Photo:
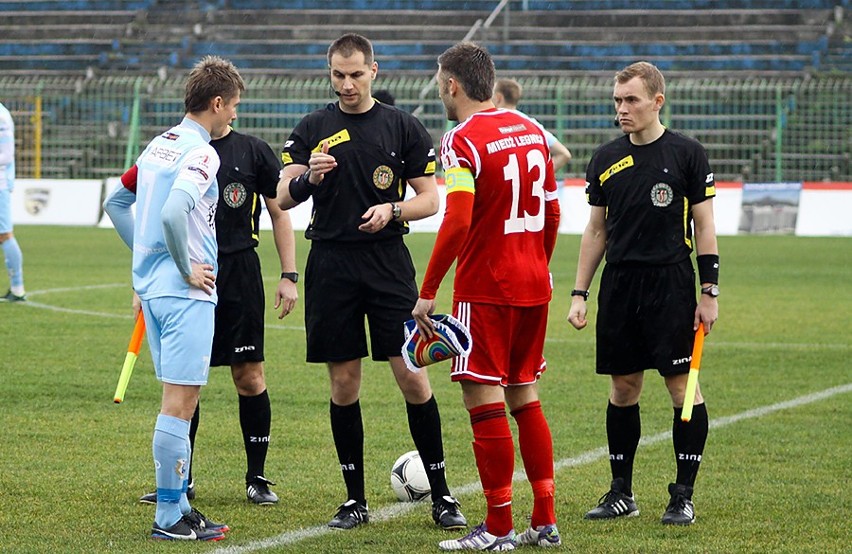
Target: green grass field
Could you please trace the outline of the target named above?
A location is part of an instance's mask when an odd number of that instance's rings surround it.
[[[0,372],[5,384],[0,400],[0,426],[4,429],[0,459],[0,552],[48,552],[432,552],[446,535],[431,524],[428,504],[397,504],[389,485],[389,470],[398,455],[413,448],[407,429],[404,404],[386,365],[366,362],[362,400],[366,431],[367,492],[374,521],[352,532],[329,532],[323,527],[345,495],[328,424],[328,388],[325,368],[305,363],[302,309],[280,322],[267,308],[267,378],[273,405],[273,436],[266,470],[282,500],[279,506],[259,508],[247,503],[243,490],[244,461],[234,388],[227,369],[215,368],[202,395],[202,416],[195,458],[198,509],[233,527],[226,540],[215,544],[160,544],[149,539],[154,508],[135,503],[154,484],[150,441],[161,394],[144,346],[123,405],[112,404],[112,396],[131,331],[129,253],[112,230],[86,228],[18,227],[15,231],[24,252],[29,303],[0,305]],[[661,379],[649,372],[642,404],[644,442],[639,448],[634,486],[642,515],[626,521],[588,522],[581,518],[610,484],[604,424],[608,379],[593,374],[594,330],[576,331],[565,322],[580,237],[561,236],[552,267],[556,286],[546,349],[549,369],[541,384],[543,403],[552,428],[557,464],[557,509],[564,550],[578,552],[848,552],[850,541],[849,461],[852,457],[852,373],[849,329],[852,322],[852,241],[848,238],[722,237],[721,318],[706,343],[701,380],[711,419],[711,431],[695,493],[697,523],[689,528],[665,528],[658,523],[667,501],[666,485],[675,477],[670,432],[672,413]],[[432,384],[441,407],[449,481],[472,524],[485,516],[470,444],[471,433],[458,386],[449,382],[447,363],[431,369]],[[523,531],[532,503],[527,482],[517,481],[514,505],[516,528]],[[407,239],[420,274],[426,266],[434,235],[415,235]],[[268,284],[278,277],[270,234],[264,234],[260,249]],[[448,309],[452,285],[446,280],[439,297],[439,309]],[[303,268],[308,243],[298,239],[299,268]]]

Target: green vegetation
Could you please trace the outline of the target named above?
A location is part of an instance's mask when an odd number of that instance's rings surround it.
[[[227,368],[215,368],[202,395],[202,417],[195,462],[198,497],[194,505],[214,519],[227,521],[233,530],[218,544],[157,544],[149,538],[154,509],[135,502],[154,485],[150,440],[161,393],[144,345],[124,403],[115,406],[112,396],[131,332],[129,252],[110,229],[19,227],[15,231],[25,253],[25,270],[30,299],[27,304],[0,304],[0,371],[5,383],[0,403],[0,427],[4,428],[0,466],[0,551],[17,553],[210,552],[225,548],[248,553],[267,543],[264,552],[434,552],[445,534],[431,524],[428,504],[398,505],[389,486],[389,470],[396,457],[411,448],[403,402],[385,364],[366,363],[363,402],[366,432],[367,493],[375,521],[353,532],[319,532],[345,497],[328,424],[328,384],[323,366],[305,364],[302,307],[282,322],[275,318],[269,297],[266,372],[273,404],[273,432],[267,471],[283,503],[264,509],[249,504],[243,495],[244,456],[238,422],[236,394]],[[852,445],[850,388],[821,400],[777,409],[759,416],[744,413],[850,383],[851,272],[847,263],[852,244],[849,238],[722,237],[721,318],[706,344],[701,380],[713,427],[695,493],[697,523],[690,528],[665,528],[659,524],[675,469],[670,440],[663,438],[639,447],[635,487],[641,515],[628,521],[588,522],[581,518],[610,484],[606,457],[587,454],[605,447],[604,414],[609,380],[594,374],[594,330],[575,331],[565,322],[579,244],[578,236],[561,236],[552,268],[556,286],[546,350],[549,368],[542,382],[543,403],[553,431],[556,459],[564,461],[557,472],[557,511],[566,552],[836,552],[849,548],[848,521],[852,506],[847,490]],[[449,363],[432,367],[432,382],[441,407],[449,479],[473,525],[485,516],[470,444],[471,434],[457,385],[448,382]],[[672,413],[661,379],[649,372],[642,404],[644,435],[650,438],[670,430]],[[528,484],[516,482],[515,519],[517,530],[523,530],[532,504]],[[422,234],[407,239],[421,276],[435,235]],[[270,233],[264,233],[260,249],[269,290],[278,273]],[[452,287],[447,280],[439,294],[439,308],[448,310]],[[303,269],[308,243],[299,238],[299,267]]]

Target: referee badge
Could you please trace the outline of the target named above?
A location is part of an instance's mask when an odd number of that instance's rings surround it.
[[[374,170],[372,178],[374,185],[381,190],[386,190],[392,185],[394,178],[393,172],[391,168],[385,165],[381,165]]]
[[[227,205],[232,208],[239,208],[245,202],[247,195],[245,187],[240,183],[235,182],[229,184],[224,188],[223,197]]]
[[[667,207],[672,203],[674,195],[672,188],[668,184],[660,182],[654,185],[651,190],[651,200],[654,206],[659,207]]]

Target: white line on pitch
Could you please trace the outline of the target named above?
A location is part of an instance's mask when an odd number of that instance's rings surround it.
[[[785,401],[749,410],[729,416],[712,419],[709,423],[710,428],[721,428],[745,420],[759,417],[779,411],[798,407],[852,391],[852,382]],[[332,530],[325,525],[285,532],[276,536],[240,545],[230,546],[214,550],[212,554],[239,554],[294,544],[304,540],[316,538],[332,532],[346,532]],[[601,447],[581,454],[577,456],[556,461],[555,470],[587,464],[607,457],[607,448]],[[382,521],[394,519],[409,512],[420,505],[415,503],[396,503],[371,512],[371,520]],[[640,445],[648,446],[671,439],[670,430],[640,439]],[[476,482],[454,488],[454,494],[461,496],[481,491],[481,484]],[[516,471],[512,481],[521,481],[526,479],[524,471]]]
[[[128,285],[123,283],[119,284],[111,284],[93,285],[73,287],[58,288],[27,292],[28,301],[21,304],[31,307],[57,312],[108,318],[121,319],[132,319],[129,306],[125,315],[61,307],[30,300],[33,297],[41,296],[51,294],[58,294],[88,290],[93,290],[111,288],[125,287]],[[270,324],[265,327],[270,329],[304,331],[304,326]]]
[[[716,342],[707,344],[708,347],[757,348],[804,349],[821,349],[844,350],[852,349],[852,345],[848,344],[796,343],[783,343],[773,342],[769,343],[749,342]],[[129,308],[126,315],[59,307],[43,303],[29,301],[23,304],[36,308],[65,313],[120,319],[132,319]],[[110,288],[127,287],[126,283],[106,284],[58,288],[27,292],[28,298],[50,294],[63,293]],[[569,339],[549,337],[545,339],[547,343],[593,344],[593,337],[589,335],[589,339]],[[293,325],[267,324],[266,329],[301,331],[305,331],[304,326]]]

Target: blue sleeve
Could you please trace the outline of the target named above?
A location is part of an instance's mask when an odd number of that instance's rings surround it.
[[[195,205],[195,201],[189,193],[179,188],[173,188],[169,194],[161,213],[164,237],[168,251],[182,276],[187,278],[192,272],[188,244],[188,215]]]
[[[105,211],[111,220],[118,234],[125,244],[132,250],[134,237],[134,217],[130,207],[136,202],[136,195],[130,191],[120,183],[107,197],[103,205]]]

